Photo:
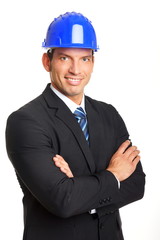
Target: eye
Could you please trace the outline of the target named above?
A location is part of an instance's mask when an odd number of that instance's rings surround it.
[[[86,57],[82,58],[83,63],[84,62],[87,62],[91,60],[89,59],[91,58]]]
[[[63,61],[67,61],[68,59],[68,57],[64,56],[59,58]]]

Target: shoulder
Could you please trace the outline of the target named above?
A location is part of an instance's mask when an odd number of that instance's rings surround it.
[[[124,120],[123,119],[117,110],[113,105],[100,101],[93,99],[87,96],[86,97],[86,102],[88,102],[91,108],[92,107],[94,109],[94,113],[98,114],[104,122],[107,122],[111,124],[115,125],[115,127],[120,127],[118,126],[123,125],[125,126]]]
[[[28,141],[30,142],[34,142],[37,138],[37,141],[41,141],[42,137],[45,136],[49,136],[50,138],[50,131],[48,126],[48,122],[44,121],[46,120],[45,108],[43,105],[45,104],[42,95],[40,95],[40,96],[31,101],[9,115],[9,116],[7,120],[5,134],[6,132],[6,140],[8,144],[12,143],[14,146],[14,143],[19,142],[17,143],[21,144],[20,141],[23,143]]]
[[[25,117],[28,116],[38,119],[38,118],[42,118],[43,114],[46,110],[47,103],[45,99],[46,95],[48,96],[51,95],[51,91],[49,85],[50,84],[48,84],[44,91],[37,97],[32,100],[21,107],[9,115],[8,119],[12,119],[25,116]]]
[[[86,97],[86,102],[87,100],[92,108],[94,108],[94,113],[98,115],[104,125],[108,124],[107,125],[114,128],[116,136],[119,138],[120,138],[120,142],[118,142],[118,146],[124,141],[129,138],[129,134],[125,123],[123,119],[115,107],[110,104],[108,104],[104,102],[95,100],[89,97]]]
[[[6,133],[7,131],[10,135],[11,132],[21,131],[21,133],[28,132],[32,129],[35,131],[41,130],[41,132],[46,132],[48,128],[46,121],[46,101],[44,100],[43,93],[37,97],[24,105],[10,114],[7,119],[6,126]]]
[[[114,106],[110,104],[100,101],[93,99],[87,96],[86,97],[86,101],[88,101],[96,111],[102,114],[105,113],[103,114],[107,113],[105,114],[109,113],[107,114],[113,114],[113,115],[118,113],[118,112]]]
[[[26,119],[26,116],[30,117],[35,115],[36,113],[37,115],[38,109],[41,105],[42,100],[42,96],[41,95],[31,101],[27,103],[21,107],[10,114],[8,118],[8,122],[10,120],[15,120],[13,119],[17,120],[17,118],[23,118],[23,115]]]

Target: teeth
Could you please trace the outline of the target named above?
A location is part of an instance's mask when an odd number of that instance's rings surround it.
[[[76,79],[68,78],[69,81],[76,82],[80,81],[80,79]]]

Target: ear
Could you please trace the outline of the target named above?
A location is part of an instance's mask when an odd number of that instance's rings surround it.
[[[51,62],[47,54],[48,53],[44,53],[42,57],[42,62],[44,67],[47,72],[50,72],[51,68]]]

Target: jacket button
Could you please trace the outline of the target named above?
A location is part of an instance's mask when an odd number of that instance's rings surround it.
[[[112,198],[110,197],[109,196],[106,200],[109,202],[111,202]]]
[[[115,211],[110,211],[109,214],[113,214],[114,212]]]

